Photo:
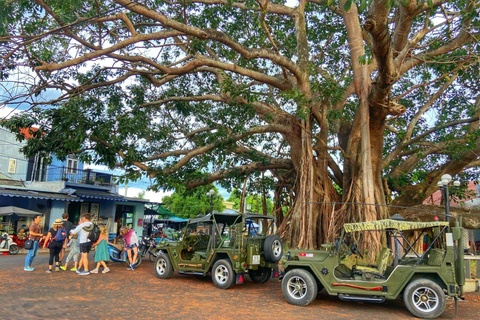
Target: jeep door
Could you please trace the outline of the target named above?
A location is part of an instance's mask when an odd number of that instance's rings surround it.
[[[212,228],[212,224],[207,222],[205,223],[201,223],[189,224],[186,228],[181,243],[177,248],[176,253],[178,255],[177,264],[179,271],[201,271],[205,270],[205,265],[204,265],[209,248],[210,236]]]

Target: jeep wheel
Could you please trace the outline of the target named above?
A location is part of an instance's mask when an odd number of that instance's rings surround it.
[[[312,302],[316,297],[318,292],[318,288],[317,283],[315,279],[311,273],[303,269],[294,269],[287,272],[283,279],[282,284],[282,289],[284,296],[288,303],[301,306],[305,306]]]
[[[408,310],[415,316],[420,318],[431,319],[439,317],[443,313],[446,306],[446,297],[441,287],[436,283],[427,279],[417,279],[408,284],[404,291],[403,299]]]
[[[158,278],[163,279],[167,279],[172,277],[174,271],[170,260],[167,254],[163,253],[159,254],[155,262],[155,271]]]
[[[270,235],[265,239],[264,243],[264,247],[265,259],[270,262],[275,263],[277,263],[281,259],[283,252],[283,247],[282,242],[279,236],[277,235]]]
[[[216,287],[223,289],[227,289],[232,287],[235,283],[236,274],[233,270],[231,265],[229,261],[223,259],[217,261],[214,265],[211,272],[212,276],[212,280]]]
[[[249,276],[252,281],[258,283],[264,283],[268,281],[271,278],[272,270],[271,268],[260,268],[257,270],[249,270],[248,273]]]

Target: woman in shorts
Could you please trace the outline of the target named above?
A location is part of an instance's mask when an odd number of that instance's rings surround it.
[[[138,254],[138,238],[135,231],[125,226],[124,226],[120,228],[120,234],[123,235],[125,241],[125,245],[124,250],[128,251],[127,252],[128,258],[130,264],[127,270],[134,270],[134,264],[137,258]]]

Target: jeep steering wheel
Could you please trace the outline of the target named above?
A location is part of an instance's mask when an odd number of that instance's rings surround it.
[[[355,243],[352,243],[351,246],[351,252],[355,254],[358,254],[363,260],[363,256],[358,249],[358,248]]]

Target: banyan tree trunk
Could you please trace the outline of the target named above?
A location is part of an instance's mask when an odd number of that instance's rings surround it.
[[[312,142],[310,136],[303,133],[307,130],[301,130],[302,134],[299,145],[293,145],[292,149],[297,151],[292,156],[297,174],[297,178],[294,188],[295,199],[291,209],[280,225],[277,232],[290,247],[295,247],[307,249],[317,249],[323,243],[332,240],[335,228],[333,225],[335,221],[332,217],[332,211],[333,202],[338,201],[335,197],[335,192],[328,175],[326,163],[322,157],[317,158],[313,156]]]

